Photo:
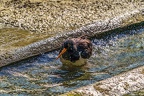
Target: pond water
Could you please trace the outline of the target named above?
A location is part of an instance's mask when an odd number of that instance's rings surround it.
[[[13,95],[22,96],[44,95],[49,96],[53,96],[67,92],[80,87],[83,86],[94,83],[121,73],[135,68],[144,65],[144,25],[142,22],[142,24],[130,26],[126,28],[121,29],[117,29],[109,32],[106,34],[104,34],[97,36],[91,40],[93,44],[93,53],[92,57],[88,60],[88,64],[84,67],[73,70],[68,70],[61,68],[62,64],[59,60],[55,60],[55,59],[58,54],[58,50],[42,54],[13,64],[0,68],[0,95],[9,96]]]

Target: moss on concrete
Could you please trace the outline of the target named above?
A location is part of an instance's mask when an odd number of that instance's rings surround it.
[[[141,90],[133,92],[131,92],[127,94],[123,95],[124,96],[144,96],[144,89],[141,89]]]
[[[144,68],[142,71],[142,74],[144,74]]]
[[[108,89],[104,89],[98,86],[96,85],[98,84],[94,85],[95,90],[96,90],[103,94],[103,93],[108,95],[109,90]]]
[[[4,29],[0,29],[0,48],[3,49],[7,50],[9,49],[21,47],[25,46],[38,41],[49,37],[50,36],[48,36],[44,34],[40,34],[42,35],[38,34],[32,33],[28,31],[16,28],[2,28]]]
[[[62,96],[93,96],[93,95],[89,93],[90,94],[82,93],[84,92],[80,92],[72,91],[74,92],[70,92],[65,94],[59,95]]]
[[[73,92],[69,93],[65,95],[60,95],[63,96],[85,96],[81,93],[77,92]]]

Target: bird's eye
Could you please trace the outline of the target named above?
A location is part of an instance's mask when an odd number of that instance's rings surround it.
[[[70,44],[68,44],[68,47],[70,47]]]

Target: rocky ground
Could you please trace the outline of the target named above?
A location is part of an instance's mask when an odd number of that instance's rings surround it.
[[[8,24],[14,27],[18,27],[22,29],[28,30],[35,33],[39,34],[40,33],[47,35],[69,31],[82,27],[82,26],[90,24],[99,20],[106,20],[110,18],[113,18],[122,14],[124,14],[127,12],[134,11],[134,9],[139,9],[140,11],[144,4],[143,0],[115,0],[66,0],[1,0],[0,13],[0,23]],[[144,18],[138,18],[140,20]]]

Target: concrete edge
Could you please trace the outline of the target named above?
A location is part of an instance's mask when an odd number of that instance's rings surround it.
[[[110,18],[106,20],[97,21],[93,23],[86,26],[84,26],[76,30],[73,30],[69,32],[65,32],[62,34],[57,34],[56,36],[48,38],[44,40],[39,41],[23,47],[13,50],[5,51],[7,52],[0,53],[0,67],[4,66],[17,61],[28,58],[29,57],[33,56],[46,52],[54,50],[59,48],[60,47],[62,42],[69,37],[77,37],[84,34],[90,36],[88,37],[93,37],[98,34],[111,30],[117,28],[126,26],[132,24],[137,23],[142,21],[131,22],[129,23],[124,24],[126,23],[124,22],[131,18],[136,18],[135,16],[139,14],[139,15],[143,16],[143,9],[137,9],[130,12],[126,12],[125,14],[122,14],[114,18]]]
[[[60,95],[61,96],[121,96],[128,93],[132,91],[136,91],[144,88],[144,66],[137,68],[127,72],[115,76],[101,81],[94,84],[93,84],[79,88],[70,92]]]

